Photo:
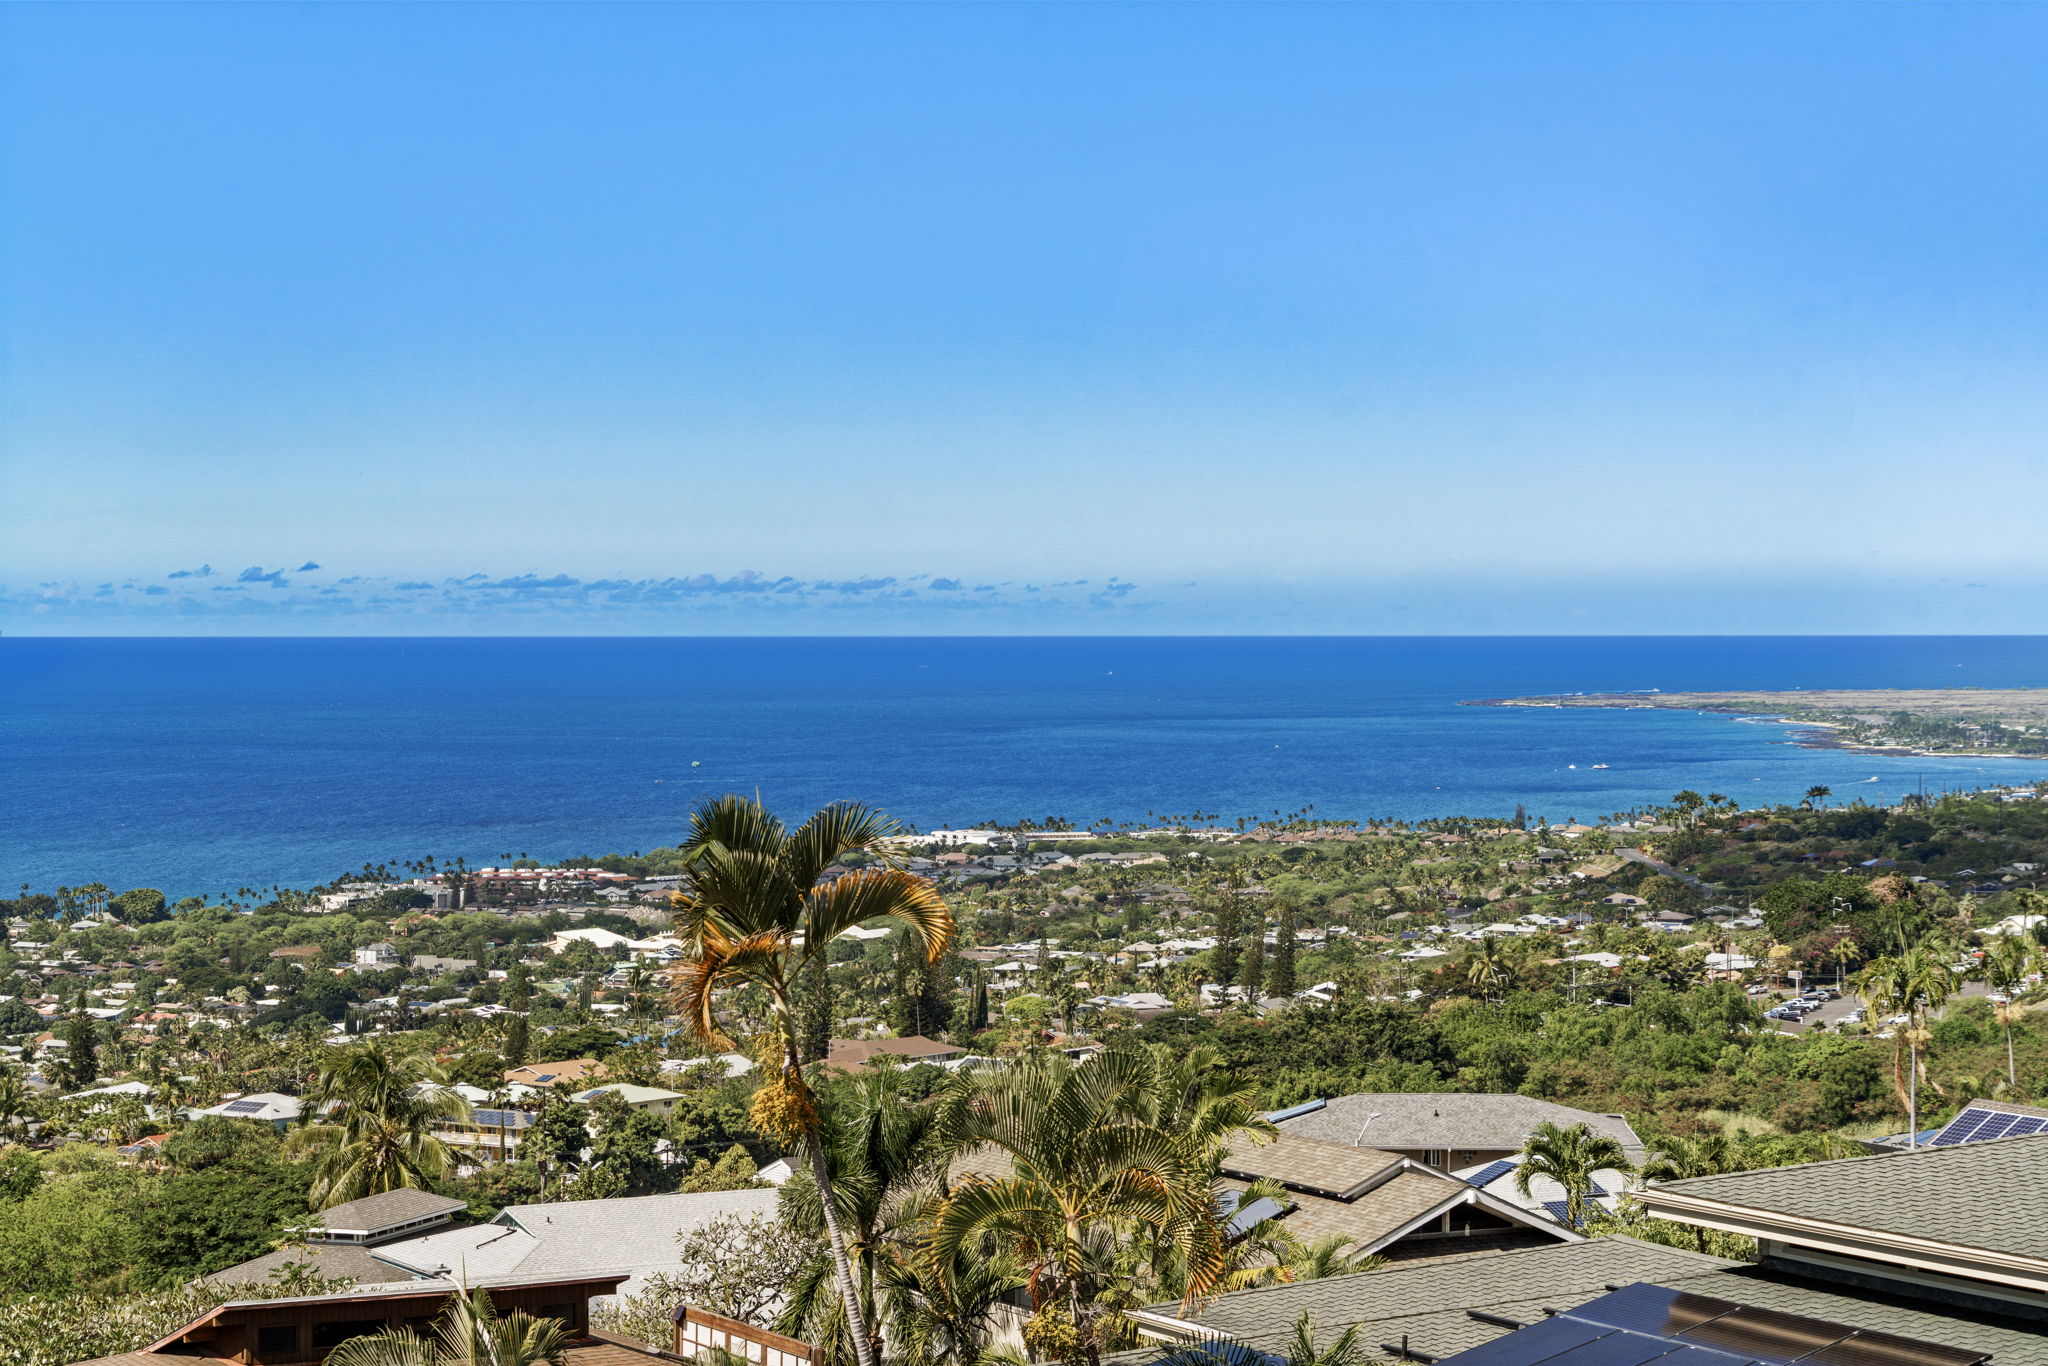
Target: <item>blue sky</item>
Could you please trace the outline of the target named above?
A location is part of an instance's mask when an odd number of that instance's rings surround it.
[[[2036,631],[2046,629],[2048,84],[2038,78],[2048,13],[2042,6],[520,5],[11,6],[2,10],[0,627],[17,633],[609,631]]]

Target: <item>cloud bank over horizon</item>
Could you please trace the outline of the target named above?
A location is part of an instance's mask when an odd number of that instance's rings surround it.
[[[187,566],[150,576],[0,583],[0,631],[24,636],[449,635],[1144,635],[1459,635],[2032,634],[2048,630],[2048,585],[2027,579],[1988,582],[1958,577],[1631,577],[1560,582],[1432,571],[1335,583],[1318,576],[1140,582],[1115,575],[1022,581],[928,572],[817,577],[749,570],[637,577],[535,571],[405,576],[338,572],[310,559],[297,565]]]

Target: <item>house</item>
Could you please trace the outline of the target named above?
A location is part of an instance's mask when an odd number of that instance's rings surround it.
[[[2037,1360],[2048,1361],[2048,1132],[2026,1136],[1958,1143],[1797,1166],[1675,1181],[1645,1187],[1636,1198],[1654,1216],[1756,1238],[1763,1265],[1786,1273],[1881,1287],[1889,1293],[2001,1314],[2022,1314],[2035,1322]],[[2016,1361],[1999,1352],[2000,1366]]]
[[[467,1202],[411,1188],[401,1188],[332,1207],[315,1217],[316,1222],[303,1229],[304,1247],[287,1246],[203,1278],[220,1285],[267,1281],[281,1268],[296,1263],[309,1264],[317,1275],[372,1284],[410,1278],[411,1272],[397,1271],[370,1249],[446,1227]]]
[[[1454,1172],[1453,1176],[1494,1197],[1533,1212],[1540,1212],[1560,1225],[1571,1227],[1568,1192],[1561,1183],[1546,1175],[1531,1172],[1526,1196],[1518,1184],[1519,1162],[1510,1156]],[[1585,1200],[1592,1210],[1581,1208],[1582,1219],[1595,1212],[1617,1213],[1622,1197],[1635,1185],[1632,1174],[1609,1168],[1593,1172],[1593,1185]]]
[[[354,965],[361,968],[379,968],[395,966],[400,962],[400,956],[395,946],[387,941],[378,941],[355,949],[353,956]]]
[[[1529,1135],[1546,1121],[1567,1127],[1584,1122],[1595,1133],[1614,1138],[1633,1162],[1642,1155],[1642,1141],[1621,1116],[1599,1114],[1516,1094],[1458,1093],[1367,1093],[1307,1103],[1274,1120],[1283,1134],[1357,1146],[1368,1146],[1403,1155],[1445,1173],[1518,1156]]]
[[[67,1099],[90,1101],[93,1108],[101,1107],[120,1097],[131,1096],[145,1100],[153,1094],[154,1088],[145,1082],[137,1080],[110,1084],[72,1093]]]
[[[617,948],[625,949],[631,956],[681,957],[685,952],[679,940],[672,936],[659,936],[640,940],[598,926],[558,931],[546,944],[551,952],[560,953],[580,942],[604,952]]]
[[[1234,1232],[1271,1217],[1285,1231],[1307,1243],[1335,1234],[1352,1240],[1354,1251],[1400,1260],[1469,1255],[1474,1252],[1568,1241],[1580,1236],[1543,1211],[1519,1205],[1397,1153],[1284,1134],[1265,1144],[1246,1138],[1233,1143],[1220,1164],[1219,1192],[1232,1211]],[[1276,1181],[1285,1188],[1284,1195],[1245,1202],[1251,1182]]]
[[[1918,1135],[1900,1135],[1888,1138],[1862,1140],[1866,1146],[1880,1152],[1919,1147],[1945,1147],[2048,1132],[2048,1108],[1998,1101],[1980,1099],[1972,1101],[1948,1123]]]
[[[615,1095],[631,1109],[664,1116],[672,1112],[677,1101],[683,1099],[682,1093],[663,1089],[620,1082],[603,1084],[577,1093],[571,1098],[579,1103],[589,1105],[605,1094]]]
[[[218,1105],[197,1111],[197,1115],[212,1115],[270,1124],[282,1131],[301,1117],[303,1107],[300,1098],[279,1093],[258,1093],[231,1098]]]
[[[962,1056],[964,1049],[918,1035],[897,1038],[859,1040],[837,1039],[830,1040],[825,1061],[828,1066],[847,1071],[871,1063],[878,1058],[898,1060],[906,1063],[937,1062]]]
[[[500,1316],[520,1312],[560,1320],[573,1338],[560,1366],[627,1366],[633,1362],[681,1361],[591,1332],[589,1305],[592,1298],[615,1292],[624,1276],[601,1275],[592,1277],[476,1279],[464,1286],[448,1279],[377,1285],[336,1294],[234,1301],[215,1307],[139,1350],[82,1362],[75,1366],[193,1366],[197,1363],[234,1362],[241,1366],[312,1366],[348,1340],[391,1329],[424,1329],[436,1319],[449,1297],[466,1289],[487,1291]]]
[[[1461,1366],[1660,1361],[1673,1366],[1847,1362],[1901,1366],[2048,1366],[2048,1301],[2016,1283],[2048,1271],[2040,1234],[2048,1225],[2048,1136],[1680,1181],[1647,1188],[1638,1196],[1657,1217],[1759,1235],[1762,1260],[1742,1262],[1617,1235],[1223,1294],[1191,1313],[1175,1301],[1130,1312],[1144,1337],[1173,1346],[1224,1339],[1257,1351],[1282,1351],[1303,1315],[1331,1338],[1352,1328],[1384,1358]]]
[[[473,1107],[467,1120],[450,1120],[438,1132],[438,1136],[453,1147],[494,1156],[502,1152],[508,1160],[516,1156],[522,1135],[538,1121],[538,1111],[480,1105]]]
[[[1101,1008],[1124,1009],[1132,1011],[1141,1022],[1175,1009],[1175,1003],[1168,997],[1156,992],[1132,992],[1118,995],[1092,998],[1090,1004]]]
[[[528,1064],[508,1069],[504,1074],[504,1081],[539,1088],[545,1088],[559,1083],[574,1084],[595,1080],[602,1072],[602,1066],[596,1059],[579,1058],[561,1061]]]
[[[657,1195],[507,1206],[488,1223],[440,1230],[377,1250],[377,1259],[409,1275],[425,1277],[530,1277],[559,1278],[624,1275],[616,1294],[631,1295],[642,1289],[645,1277],[677,1269],[677,1240],[721,1217],[775,1217],[779,1192],[769,1186],[751,1190]]]
[[[477,964],[475,960],[439,956],[428,954],[415,955],[412,964],[414,968],[438,974],[462,972],[476,968]]]

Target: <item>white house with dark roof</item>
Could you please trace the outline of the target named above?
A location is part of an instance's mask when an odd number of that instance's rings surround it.
[[[196,1115],[215,1116],[272,1124],[281,1130],[300,1118],[303,1112],[303,1104],[300,1098],[280,1093],[257,1093],[232,1098],[212,1107],[196,1111]]]

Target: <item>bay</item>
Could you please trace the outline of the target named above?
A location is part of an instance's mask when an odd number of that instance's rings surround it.
[[[1518,803],[1554,822],[1598,818],[1688,789],[1721,791],[1749,805],[1792,800],[1817,783],[1845,801],[2048,778],[2048,765],[2024,760],[1877,757],[1795,747],[1783,727],[1684,712],[1461,708],[1467,698],[1579,691],[2040,685],[2048,676],[2048,637],[1684,638],[38,639],[0,639],[0,886],[153,885],[178,895],[323,881],[371,860],[461,855],[480,865],[523,854],[546,860],[673,844],[693,800],[724,791],[754,792],[792,817],[835,799],[865,799],[924,829],[1020,817],[1143,821],[1199,811],[1229,822],[1306,808],[1328,818],[1508,815]]]

